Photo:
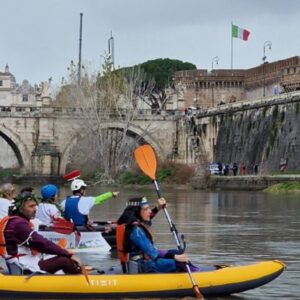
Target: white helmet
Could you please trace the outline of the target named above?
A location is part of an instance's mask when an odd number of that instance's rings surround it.
[[[76,179],[72,181],[71,185],[71,189],[72,191],[76,191],[83,187],[86,187],[87,186],[83,180],[80,179]]]

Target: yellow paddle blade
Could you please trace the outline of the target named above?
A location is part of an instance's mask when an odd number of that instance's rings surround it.
[[[156,174],[157,162],[155,154],[153,148],[149,145],[142,145],[134,150],[134,153],[135,159],[138,165],[143,172],[144,173],[153,180],[157,179],[156,178]]]

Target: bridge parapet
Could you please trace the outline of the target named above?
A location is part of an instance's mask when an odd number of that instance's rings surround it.
[[[24,118],[29,117],[29,118],[36,117],[48,117],[57,116],[63,118],[74,118],[74,116],[81,118],[84,118],[84,114],[89,114],[89,110],[80,108],[68,107],[55,107],[21,106],[0,106],[0,117],[20,117]],[[143,109],[139,109],[133,112],[134,119],[139,120],[174,120],[178,119],[182,117],[182,112],[178,110],[161,110]],[[115,119],[121,118],[127,116],[128,114],[132,114],[132,111],[127,109],[120,109],[114,110],[108,113],[98,113],[100,116]],[[91,115],[95,113],[94,109],[90,108]]]
[[[221,105],[217,107],[211,108],[197,112],[196,115],[197,118],[204,118],[224,114],[228,112],[234,112],[260,108],[262,107],[276,105],[296,102],[300,102],[300,91],[295,91],[295,92],[280,94],[275,96],[262,98],[263,99],[257,99],[249,101],[242,101],[231,103]]]

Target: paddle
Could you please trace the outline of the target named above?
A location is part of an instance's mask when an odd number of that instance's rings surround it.
[[[65,234],[69,235],[70,234],[75,231],[75,227],[74,223],[69,221],[62,218],[55,218],[54,216],[53,220],[53,224],[49,225],[50,229],[58,233]]]
[[[149,145],[142,145],[134,150],[135,159],[138,165],[143,172],[153,181],[158,197],[161,198],[161,194],[156,178],[157,160],[153,148]],[[170,229],[175,239],[179,252],[182,253],[184,252],[183,248],[179,240],[176,228],[171,219],[166,207],[163,207],[164,212],[170,226]],[[194,279],[188,263],[186,263],[186,267],[191,281],[196,298],[200,299],[204,299],[203,295],[202,295],[198,286]]]
[[[81,265],[81,269],[82,273],[84,276],[89,286],[90,286],[90,283],[87,270],[85,266],[83,265]]]
[[[64,179],[68,181],[74,180],[75,179],[79,177],[80,177],[80,172],[81,174],[80,170],[73,170],[73,171],[63,176]]]

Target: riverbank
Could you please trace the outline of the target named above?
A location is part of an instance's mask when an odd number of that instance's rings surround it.
[[[213,175],[208,178],[207,187],[208,189],[217,190],[263,190],[273,185],[286,182],[296,182],[300,183],[300,175],[255,175],[233,176],[219,176]],[[197,188],[197,181],[194,187]],[[198,188],[201,188],[200,183]]]
[[[263,190],[271,186],[282,183],[290,183],[294,182],[300,184],[300,175],[263,175],[227,176],[212,175],[207,178],[207,182],[203,185],[203,180],[194,179],[192,184],[188,183],[184,184],[172,183],[160,183],[161,188],[165,191],[171,189],[179,190],[188,189],[198,189],[221,190]],[[17,176],[13,176],[0,180],[0,183],[9,182],[20,185],[42,184],[51,183],[59,185],[66,184],[66,182],[62,177],[58,176],[24,175],[26,176],[18,175]],[[152,183],[146,184],[124,184],[116,183],[110,185],[116,187],[121,186],[127,188],[139,190],[144,189],[152,189],[153,187]],[[90,186],[94,185],[91,181]]]

